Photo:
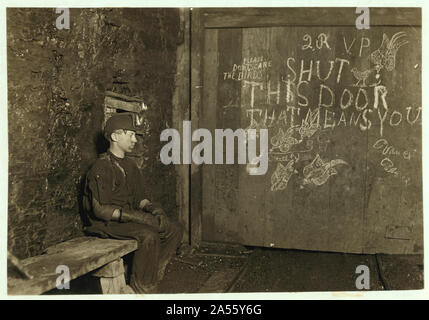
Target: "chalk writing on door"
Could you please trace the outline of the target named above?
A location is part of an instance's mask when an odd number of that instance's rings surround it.
[[[273,165],[271,180],[271,191],[285,190],[291,179],[298,179],[302,185],[322,186],[335,176],[341,174],[342,168],[353,160],[350,154],[338,155],[339,158],[332,160],[323,154],[328,149],[330,141],[329,137],[339,129],[363,131],[375,130],[375,138],[388,140],[386,128],[393,130],[421,125],[421,107],[414,103],[404,106],[391,99],[391,92],[397,88],[389,88],[385,78],[395,77],[395,71],[398,63],[397,56],[406,54],[407,45],[410,41],[406,32],[402,31],[391,34],[383,33],[381,41],[368,36],[353,38],[342,36],[342,44],[334,51],[334,39],[326,32],[298,34],[301,43],[294,44],[297,49],[295,55],[284,55],[279,51],[275,62],[271,56],[259,55],[247,57],[234,63],[226,70],[221,70],[219,81],[241,81],[241,104],[247,123],[246,129],[269,129],[269,160]],[[376,149],[388,150],[380,165],[388,173],[399,172],[397,161],[389,158],[397,155],[398,149],[384,145],[384,140],[378,140]],[[400,162],[405,160],[412,154],[404,149]],[[401,171],[402,180],[409,181],[406,175]],[[311,55],[301,55],[307,51],[311,51]]]

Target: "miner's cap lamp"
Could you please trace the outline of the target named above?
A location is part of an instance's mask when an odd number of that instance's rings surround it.
[[[110,137],[110,136],[114,131],[119,129],[128,130],[136,132],[136,134],[139,134],[140,132],[139,128],[136,127],[134,122],[134,118],[132,114],[130,113],[123,113],[119,114],[116,114],[111,116],[106,122],[104,129],[104,134],[106,138]]]

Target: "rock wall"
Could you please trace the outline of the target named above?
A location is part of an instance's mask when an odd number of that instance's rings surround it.
[[[54,9],[34,9],[8,8],[7,16],[9,167],[8,249],[20,258],[40,254],[46,247],[82,234],[79,199],[83,179],[88,169],[99,153],[104,151],[106,144],[101,135],[101,124],[103,120],[103,99],[106,90],[143,98],[149,108],[147,112],[148,134],[141,139],[138,151],[143,160],[142,171],[147,180],[145,184],[155,201],[160,201],[168,212],[177,215],[176,200],[176,175],[173,166],[164,166],[159,160],[160,143],[159,136],[162,130],[172,124],[172,98],[175,87],[176,57],[177,48],[183,40],[178,9],[70,9],[70,29],[57,30],[55,22],[58,16]]]

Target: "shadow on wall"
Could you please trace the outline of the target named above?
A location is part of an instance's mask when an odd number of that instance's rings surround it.
[[[78,202],[79,210],[79,214],[83,227],[89,226],[90,224],[90,222],[88,218],[84,209],[83,202],[83,198],[85,186],[86,176],[86,172],[81,178],[80,183],[78,186],[78,192],[77,190],[78,196]]]
[[[94,143],[98,155],[103,153],[107,152],[107,151],[109,147],[109,143],[105,138],[101,131],[95,136]]]
[[[86,180],[86,176],[91,166],[89,166],[85,173],[80,177],[80,182],[77,186],[78,188],[77,193],[78,197],[79,215],[83,226],[89,226],[90,222],[84,209],[83,202],[83,198],[85,187]],[[94,144],[96,151],[98,155],[107,152],[109,146],[109,142],[105,138],[101,130],[94,138]]]

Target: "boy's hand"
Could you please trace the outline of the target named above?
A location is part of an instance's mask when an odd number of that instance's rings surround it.
[[[150,214],[137,211],[131,211],[133,210],[129,211],[122,211],[122,217],[121,222],[133,222],[141,224],[146,224],[156,228],[157,229],[159,229],[159,224],[160,226],[159,219],[158,220],[157,217]]]
[[[152,211],[152,205],[151,201],[147,199],[142,199],[144,200],[141,200],[139,204],[139,208],[143,210],[150,211],[148,212]]]

